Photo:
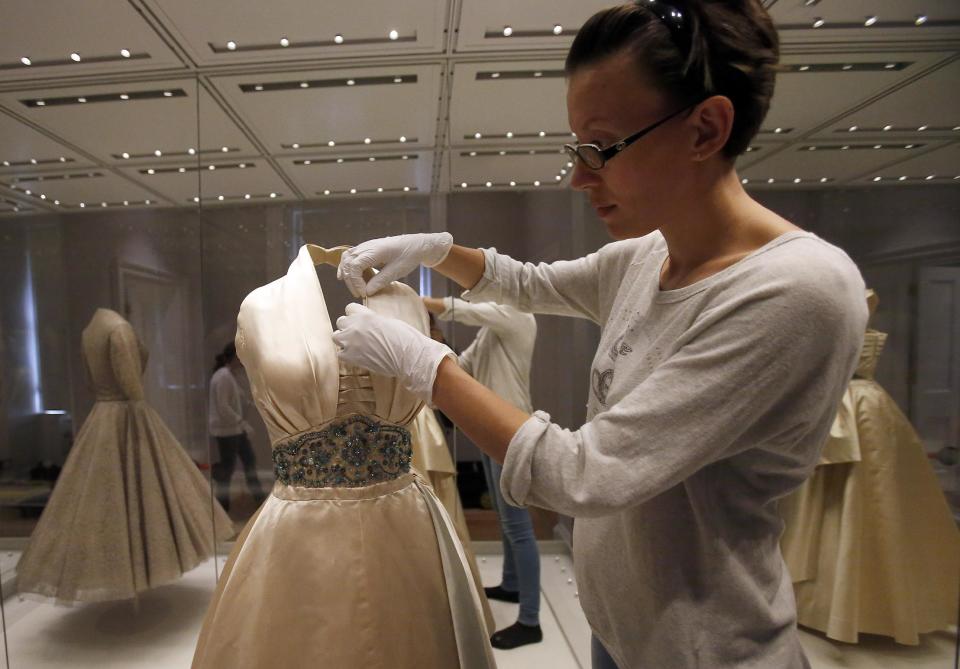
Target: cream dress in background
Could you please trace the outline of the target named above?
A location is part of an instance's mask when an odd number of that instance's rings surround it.
[[[273,667],[323,669],[486,669],[494,666],[479,597],[453,524],[427,483],[410,471],[411,452],[408,426],[423,406],[392,379],[340,367],[332,337],[332,327],[314,263],[336,264],[342,249],[330,251],[310,245],[302,247],[285,276],[250,293],[240,308],[236,341],[238,354],[247,371],[254,399],[270,433],[277,481],[271,494],[242,532],[226,564],[203,623],[193,662],[194,669],[228,669]],[[400,318],[426,333],[427,324],[421,301],[410,288],[396,282],[368,300],[367,306],[382,315]]]
[[[156,412],[145,401],[141,380],[148,354],[129,323],[115,311],[99,308],[82,334],[82,353],[97,400],[78,434],[48,503],[17,566],[17,591],[53,597],[62,602],[129,599],[141,592],[173,581],[214,554],[216,541],[234,536],[233,523],[214,499],[206,479]]]
[[[424,406],[409,427],[412,447],[412,467],[425,475],[439,500],[452,520],[459,538],[463,545],[474,581],[477,587],[487,627],[491,630],[496,629],[493,615],[484,591],[457,485],[457,471],[449,450],[442,428],[433,410],[429,406]]]
[[[825,632],[832,639],[856,644],[860,632],[888,636],[903,644],[919,644],[919,634],[945,629],[957,623],[960,558],[960,536],[920,439],[894,401],[874,379],[874,370],[887,335],[868,329],[855,376],[845,393],[819,466],[808,481],[780,504],[786,527],[780,544],[794,583],[799,624]]]

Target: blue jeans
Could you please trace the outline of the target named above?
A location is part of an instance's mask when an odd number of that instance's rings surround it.
[[[491,460],[487,455],[481,454],[482,462],[493,508],[497,512],[502,532],[503,554],[502,588],[507,591],[519,593],[519,622],[530,626],[539,625],[540,591],[540,560],[531,517],[527,509],[511,506],[504,501],[500,487],[502,466]]]
[[[594,636],[591,637],[591,651],[592,669],[618,669],[618,667],[599,640]]]

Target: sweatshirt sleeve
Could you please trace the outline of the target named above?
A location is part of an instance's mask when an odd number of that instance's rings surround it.
[[[856,308],[856,282],[848,281],[848,289],[832,293],[812,281],[797,282],[787,278],[754,286],[703,311],[678,342],[672,354],[616,403],[574,432],[552,424],[549,415],[538,411],[520,427],[508,446],[501,485],[506,501],[519,506],[532,504],[577,517],[604,516],[642,503],[675,486],[708,465],[754,448],[775,449],[789,459],[791,450],[810,447],[811,430],[827,424],[853,368],[866,320],[866,305]]]
[[[517,321],[503,305],[487,302],[474,303],[448,296],[442,299],[445,305],[445,311],[437,316],[440,320],[451,321],[475,327],[486,327],[501,336],[511,334],[518,325]]]

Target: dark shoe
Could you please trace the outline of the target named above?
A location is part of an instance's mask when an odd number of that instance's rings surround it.
[[[500,585],[496,586],[483,588],[488,599],[490,599],[512,603],[519,603],[519,593],[504,590]]]
[[[494,648],[503,649],[511,649],[530,644],[541,642],[543,637],[540,625],[530,626],[517,622],[510,626],[497,632],[491,637],[491,644]]]

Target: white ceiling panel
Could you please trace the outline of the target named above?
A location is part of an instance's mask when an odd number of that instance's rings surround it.
[[[290,176],[307,199],[325,196],[328,189],[331,195],[351,194],[350,190],[356,190],[358,194],[394,194],[408,192],[430,192],[432,173],[432,152],[387,152],[361,156],[341,156],[343,162],[338,164],[336,156],[325,156],[318,159],[300,158],[281,158],[277,160],[285,173]],[[407,154],[407,161],[401,158]],[[311,164],[303,164],[308,159]]]
[[[124,167],[122,171],[132,179],[164,196],[179,206],[189,206],[201,198],[205,204],[257,202],[272,199],[290,199],[296,197],[267,161],[246,159],[233,160],[227,159],[210,160],[204,159],[199,166],[194,162],[150,167],[142,166]]]
[[[960,4],[953,0],[922,0],[922,2],[898,0],[826,0],[811,3],[806,0],[775,0],[769,12],[781,29],[787,25],[811,25],[817,17],[825,19],[824,29],[833,24],[857,24],[867,28],[881,29],[885,26],[905,23],[913,25],[918,14],[926,15],[930,22],[956,20],[960,19]],[[875,15],[878,21],[870,26],[863,25],[867,18]]]
[[[453,190],[463,189],[463,183],[467,184],[467,189],[486,188],[501,188],[530,187],[539,181],[539,187],[544,187],[567,183],[570,170],[567,165],[569,158],[557,151],[540,148],[533,154],[523,149],[511,149],[507,155],[501,156],[498,152],[478,152],[478,156],[471,156],[469,151],[461,150],[453,150],[452,155],[450,179]],[[555,178],[561,176],[560,180]]]
[[[89,166],[90,162],[74,152],[27,125],[7,115],[0,113],[0,179],[4,174],[28,171],[60,170],[67,168]]]
[[[99,74],[104,72],[129,73],[163,68],[183,69],[184,65],[135,9],[133,4],[124,0],[40,0],[1,0],[0,5],[0,73],[2,80],[19,80]],[[77,63],[70,58],[74,53],[81,59]],[[24,65],[21,58],[27,58],[32,65]],[[124,50],[130,54],[128,58],[120,54]]]
[[[300,0],[278,0],[268,3],[257,0],[233,0],[228,4],[190,0],[149,0],[187,51],[201,65],[244,64],[296,59],[341,58],[375,55],[392,56],[438,52],[442,50],[448,3],[429,0],[408,0],[404,2],[384,2],[380,0],[339,0],[320,2],[304,2]],[[338,34],[344,38],[341,44],[334,41]],[[237,48],[230,50],[226,45],[232,41]],[[390,39],[391,31],[396,31],[396,39]]]
[[[284,154],[377,150],[408,147],[431,147],[435,141],[438,100],[440,93],[440,66],[362,68],[213,77],[213,83],[241,117],[261,139],[271,153]],[[263,91],[249,90],[257,86],[264,87]],[[337,146],[329,148],[328,141],[334,141]],[[363,144],[368,137],[371,144]]]
[[[599,0],[585,0],[574,2],[558,2],[554,0],[528,0],[520,3],[507,0],[463,0],[456,48],[458,52],[471,51],[518,51],[568,48],[577,29],[595,12],[610,7],[612,3]],[[512,28],[508,37],[502,33],[506,27]],[[560,26],[560,34],[555,34],[555,26]]]
[[[824,55],[784,58],[783,63],[799,67],[829,64],[853,64],[857,66],[872,64],[885,67],[891,63],[903,69],[894,69],[835,71],[788,71],[778,74],[773,102],[763,126],[768,131],[780,127],[785,129],[792,128],[787,138],[797,137],[849,109],[869,99],[950,55],[939,53],[907,53],[885,54],[874,53],[845,56]]]
[[[458,64],[453,72],[452,99],[450,111],[450,146],[481,146],[529,143],[559,145],[571,138],[566,109],[566,87],[564,77],[555,75],[563,68],[562,61],[533,61],[528,63],[506,65],[496,62]]]
[[[918,80],[887,95],[872,104],[845,117],[817,136],[823,138],[847,135],[860,136],[867,134],[895,135],[905,133],[920,135],[919,128],[924,127],[923,136],[960,136],[960,59],[951,63]],[[849,127],[858,128],[854,133],[849,132]],[[889,125],[891,129],[885,132],[881,129]]]
[[[881,184],[896,185],[906,182],[913,184],[920,183],[952,183],[957,184],[960,180],[960,142],[954,142],[942,147],[885,169],[878,170],[875,175],[864,175],[864,181],[873,182],[878,176],[882,178]]]
[[[100,169],[93,169],[89,171],[72,171],[60,173],[19,177],[15,182],[7,176],[2,183],[9,188],[16,188],[20,195],[31,198],[36,204],[51,207],[58,211],[68,211],[98,208],[113,208],[127,206],[155,206],[162,203],[156,193],[142,187],[108,170]]]

